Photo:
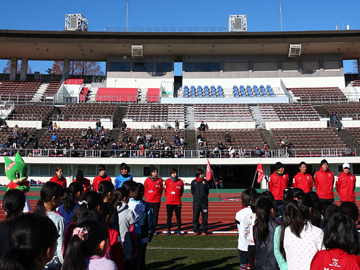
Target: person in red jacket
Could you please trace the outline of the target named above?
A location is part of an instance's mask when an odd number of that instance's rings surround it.
[[[59,166],[57,167],[56,168],[54,178],[53,176],[50,180],[50,182],[54,182],[59,184],[64,188],[68,187],[67,186],[66,179],[63,175],[63,168]]]
[[[350,164],[348,163],[344,163],[342,167],[343,167],[343,172],[341,172],[336,181],[335,184],[336,189],[340,196],[340,203],[347,202],[355,202],[355,196],[356,178],[350,171]]]
[[[285,170],[284,166],[281,162],[277,162],[275,165],[276,170],[275,170],[271,176],[270,175],[268,186],[269,184],[269,190],[273,195],[276,202],[278,206],[282,205],[283,194],[283,190],[289,186],[289,178],[288,174],[284,174]]]
[[[172,216],[174,210],[176,217],[178,230],[177,233],[181,237],[181,197],[183,194],[184,189],[184,185],[182,180],[178,178],[178,173],[176,168],[172,168],[170,171],[170,178],[165,181],[164,190],[164,195],[166,198],[167,221],[167,235],[171,235]]]
[[[98,187],[101,182],[104,181],[110,181],[111,183],[111,179],[110,177],[106,175],[106,169],[105,165],[99,165],[98,168],[99,175],[96,176],[93,181],[93,187],[94,191],[98,192]]]
[[[146,202],[148,202],[153,210],[154,218],[154,229],[156,232],[156,228],[158,223],[158,215],[160,208],[162,192],[163,192],[163,184],[162,179],[158,177],[158,168],[151,164],[150,168],[150,172],[151,176],[146,179],[144,183],[145,191],[145,196]]]
[[[324,235],[324,244],[325,250],[318,251],[312,259],[310,270],[322,270],[324,269],[333,270],[345,269],[348,270],[356,270],[360,269],[360,258],[356,254],[360,253],[359,246],[358,235],[355,224],[350,217],[340,213],[337,213],[333,216],[332,216],[326,225]]]
[[[321,202],[327,201],[333,204],[334,202],[334,194],[333,190],[334,182],[334,173],[330,170],[328,168],[328,163],[326,159],[321,160],[321,166],[319,171],[316,172],[314,177],[315,187],[318,195]]]
[[[305,162],[301,162],[299,165],[300,172],[298,172],[298,174],[294,176],[293,181],[293,185],[292,183],[293,188],[299,188],[303,190],[305,194],[306,193],[311,192],[313,187],[313,177],[309,174],[307,172],[307,165]]]
[[[85,178],[84,177],[83,172],[82,170],[78,170],[77,174],[76,175],[76,180],[75,178],[73,182],[77,182],[81,183],[84,189],[84,194],[85,194],[91,190],[91,184],[89,179]]]

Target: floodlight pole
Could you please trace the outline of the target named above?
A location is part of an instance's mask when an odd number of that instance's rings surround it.
[[[282,14],[282,9],[281,0],[279,0],[280,4],[280,13],[281,27],[281,31],[283,31],[283,27]]]
[[[126,33],[128,30],[128,19],[129,5],[129,0],[127,0],[127,6],[126,21]]]

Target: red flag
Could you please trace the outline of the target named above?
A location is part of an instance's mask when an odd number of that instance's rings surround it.
[[[263,179],[265,176],[263,169],[263,167],[261,163],[258,163],[257,169],[256,170],[258,174],[257,182],[260,183]]]
[[[211,168],[211,166],[209,160],[207,160],[207,164],[206,175],[206,180],[209,181],[212,179],[212,172],[213,172]]]

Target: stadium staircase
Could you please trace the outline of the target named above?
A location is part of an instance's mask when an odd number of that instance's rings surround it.
[[[190,130],[191,129],[186,129],[185,132],[185,139],[184,137],[186,144],[186,149],[189,150],[196,150],[197,148],[196,135],[196,131],[194,129]]]
[[[259,106],[249,106],[251,113],[252,114],[255,121],[255,124],[257,128],[265,128],[265,123],[261,113],[258,107]]]
[[[343,140],[344,143],[350,146],[350,148],[354,149],[355,148],[359,148],[360,145],[359,144],[349,133],[346,129],[342,129],[337,133],[339,137]]]
[[[194,118],[194,107],[192,106],[186,106],[184,107],[185,113],[185,120],[184,118],[185,124],[185,129],[195,130],[198,127],[195,127]]]
[[[263,141],[267,143],[270,149],[280,149],[279,145],[276,142],[273,136],[269,130],[263,129],[259,129],[260,134]]]
[[[330,122],[330,126],[334,127],[332,121],[331,116],[327,110],[321,105],[313,105],[313,106],[317,112],[318,112],[321,117],[325,116],[324,115],[331,120]]]
[[[33,97],[30,102],[39,102],[43,94],[46,90],[46,89],[49,84],[50,83],[42,83],[41,85]]]

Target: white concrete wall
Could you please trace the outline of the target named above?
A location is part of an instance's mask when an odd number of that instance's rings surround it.
[[[284,122],[286,121],[282,121],[280,122],[265,122],[265,125],[267,130],[274,129],[283,129],[290,128],[294,129],[299,128],[326,128],[327,126],[327,121],[292,121]]]
[[[209,122],[205,121],[206,124],[208,124],[210,130],[215,129],[230,129],[228,130],[235,129],[254,129],[255,127],[255,122]],[[197,128],[200,126],[201,122],[194,122],[195,128]]]
[[[134,122],[130,121],[127,119],[123,119],[126,123],[128,128],[135,129],[151,129],[154,124],[155,128],[156,128],[159,126],[161,126],[164,130],[166,126],[166,124],[168,124],[172,127],[176,126],[175,125],[175,122]],[[180,129],[184,129],[184,122],[179,122],[179,125]]]
[[[90,127],[94,129],[96,126],[96,121],[83,121],[85,122],[79,121],[56,121],[58,128],[81,128],[81,129]],[[113,122],[111,121],[105,121],[105,119],[100,119],[102,125],[105,129],[109,129],[112,130],[113,128]]]
[[[360,127],[360,120],[345,120],[344,117],[341,121],[341,124],[342,122],[344,128]]]
[[[161,99],[161,103],[164,104],[270,104],[285,103],[289,103],[289,99],[286,95],[281,97],[277,97],[247,98],[234,98],[236,97],[228,98],[181,98],[183,97],[177,98],[166,98],[162,97]]]
[[[23,128],[32,128],[41,129],[42,125],[42,121],[29,121],[11,120],[6,120],[6,122],[10,128],[15,127],[15,125],[18,125],[18,127]]]
[[[172,78],[157,78],[159,77],[151,78],[115,78],[111,77],[107,77],[106,87],[111,88],[160,88],[161,84],[161,82],[165,81],[168,82],[172,82],[175,80]]]

